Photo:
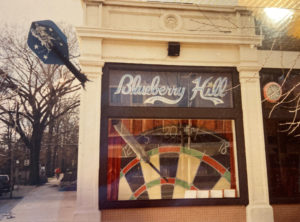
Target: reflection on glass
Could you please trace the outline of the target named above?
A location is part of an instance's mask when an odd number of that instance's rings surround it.
[[[270,196],[274,198],[296,197],[300,197],[300,152],[299,148],[300,144],[300,138],[294,135],[300,134],[300,128],[295,133],[290,135],[284,131],[284,127],[280,125],[281,121],[279,120],[271,120],[269,119],[265,121],[266,127],[266,143],[268,151],[269,161],[269,174],[270,192]]]
[[[173,199],[213,197],[215,195],[220,198],[233,197],[237,196],[237,191],[235,173],[233,120],[200,120],[178,119],[169,120],[153,119],[110,119],[108,131],[108,145],[107,200],[137,200],[160,199]]]

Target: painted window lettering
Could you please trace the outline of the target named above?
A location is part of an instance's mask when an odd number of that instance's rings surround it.
[[[223,98],[226,94],[225,92],[227,87],[227,81],[228,83],[227,77],[218,77],[214,82],[212,81],[213,77],[210,77],[205,80],[204,81],[202,85],[200,87],[201,81],[201,77],[198,78],[192,81],[195,85],[196,86],[192,89],[193,93],[192,97],[189,99],[192,100],[196,97],[198,91],[201,98],[201,99],[213,101],[214,105],[222,104],[225,102],[219,98]]]
[[[226,96],[226,91],[228,87],[228,77],[218,77],[216,78],[212,76],[205,78],[201,76],[191,81],[191,83],[187,84],[191,89],[189,93],[188,90],[190,89],[185,86],[178,85],[165,84],[161,81],[161,77],[157,75],[152,78],[150,82],[143,80],[141,75],[124,74],[119,81],[118,86],[113,95],[123,95],[144,96],[148,96],[143,101],[144,104],[153,104],[158,101],[159,101],[165,104],[177,104],[182,101],[185,95],[190,96],[189,100],[191,101],[196,99],[199,94],[200,99],[212,102],[215,106],[220,104],[224,104],[223,96]]]
[[[183,97],[186,89],[185,87],[168,86],[160,85],[160,78],[159,76],[155,76],[152,80],[151,85],[141,85],[141,75],[136,75],[134,78],[133,76],[129,74],[125,74],[121,79],[119,83],[118,87],[115,93],[113,94],[134,95],[149,95],[154,97],[150,97],[143,102],[152,104],[156,101],[160,101],[167,104],[175,104],[179,102]],[[178,98],[174,100],[163,97],[165,96],[173,96],[178,97]]]

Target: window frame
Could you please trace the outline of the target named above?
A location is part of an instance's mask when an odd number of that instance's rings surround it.
[[[269,194],[270,204],[291,204],[300,203],[300,197],[274,197],[271,192],[272,188],[271,178],[271,174],[270,151],[270,146],[267,141],[267,127],[266,120],[271,119],[279,121],[284,121],[293,118],[293,114],[288,113],[288,112],[281,109],[277,109],[272,112],[272,115],[269,119],[269,115],[270,109],[264,107],[264,104],[262,103],[263,124],[264,132],[265,146],[266,158],[267,166],[268,184],[268,188]],[[269,68],[264,68],[260,70],[260,77],[262,80],[262,75],[265,74],[269,75],[273,75],[273,79],[269,81],[273,81],[277,83],[276,78],[284,73],[290,72],[289,76],[300,72],[300,70],[299,69],[295,69],[290,71],[289,69]],[[261,88],[261,92],[263,91],[263,88],[266,83],[264,81],[260,81]],[[261,100],[263,101],[264,100],[263,93],[261,93]]]
[[[233,100],[233,108],[217,108],[163,107],[139,107],[109,106],[109,74],[110,70],[118,69],[140,71],[158,71],[181,72],[193,72],[220,73],[224,72],[232,74],[232,86],[239,86],[239,76],[235,67],[195,67],[179,66],[157,65],[125,64],[123,63],[106,63],[103,69],[102,82],[101,105],[100,158],[99,183],[99,209],[126,208],[156,207],[177,206],[201,206],[224,205],[248,205],[248,191],[244,140],[243,119],[241,103],[240,87],[236,87],[232,92]],[[229,119],[234,120],[236,145],[236,150],[237,166],[235,166],[238,170],[237,174],[238,178],[237,182],[238,184],[240,196],[235,198],[218,198],[196,199],[183,199],[139,200],[129,200],[107,201],[107,169],[108,147],[108,118],[127,118],[170,119]],[[177,110],[174,112],[170,112],[170,109]]]

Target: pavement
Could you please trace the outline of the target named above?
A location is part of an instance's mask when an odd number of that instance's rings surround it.
[[[76,201],[76,191],[59,191],[59,182],[61,181],[54,178],[48,178],[48,182],[44,185],[35,187],[31,186],[26,186],[26,188],[19,188],[22,189],[27,189],[27,193],[22,197],[18,198],[17,192],[14,196],[13,200],[9,201],[3,206],[0,205],[0,221],[11,222],[69,222],[73,221],[73,214],[75,209]],[[0,202],[1,205],[1,199]]]

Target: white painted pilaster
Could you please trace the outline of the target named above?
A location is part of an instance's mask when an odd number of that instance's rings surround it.
[[[101,83],[101,69],[99,69],[99,75],[95,76],[87,75],[90,81],[86,85],[85,90],[82,90],[81,98],[80,111],[79,145],[78,156],[78,168],[77,191],[77,199],[76,210],[74,214],[74,222],[97,222],[101,221],[101,216],[98,208],[99,168],[99,146],[100,124],[100,115],[101,107],[100,103]]]
[[[105,0],[80,0],[83,1],[83,5],[84,25],[92,27],[101,27],[102,25],[102,5]]]
[[[101,105],[101,90],[102,70],[104,63],[102,60],[102,39],[81,36],[79,32],[79,37],[81,53],[80,61],[83,71],[88,77],[90,81],[86,83],[85,89],[82,89],[81,93],[80,110],[79,139],[78,162],[77,191],[77,202],[75,211],[73,221],[78,222],[101,222],[101,214],[98,203],[99,197],[99,169],[100,163],[99,159],[100,155],[100,127]],[[89,27],[97,27],[101,26],[101,20],[102,0],[95,0],[91,1],[85,0],[83,1],[84,19],[84,24]],[[76,28],[78,33],[80,28]]]
[[[261,67],[257,66],[249,66],[251,61],[248,61],[247,65],[242,65],[238,67],[240,77],[242,101],[243,117],[245,141],[246,159],[248,182],[249,204],[246,209],[247,222],[273,222],[273,210],[269,203],[268,188],[268,184],[265,149],[262,113],[261,104],[261,99],[259,77],[259,71]]]

